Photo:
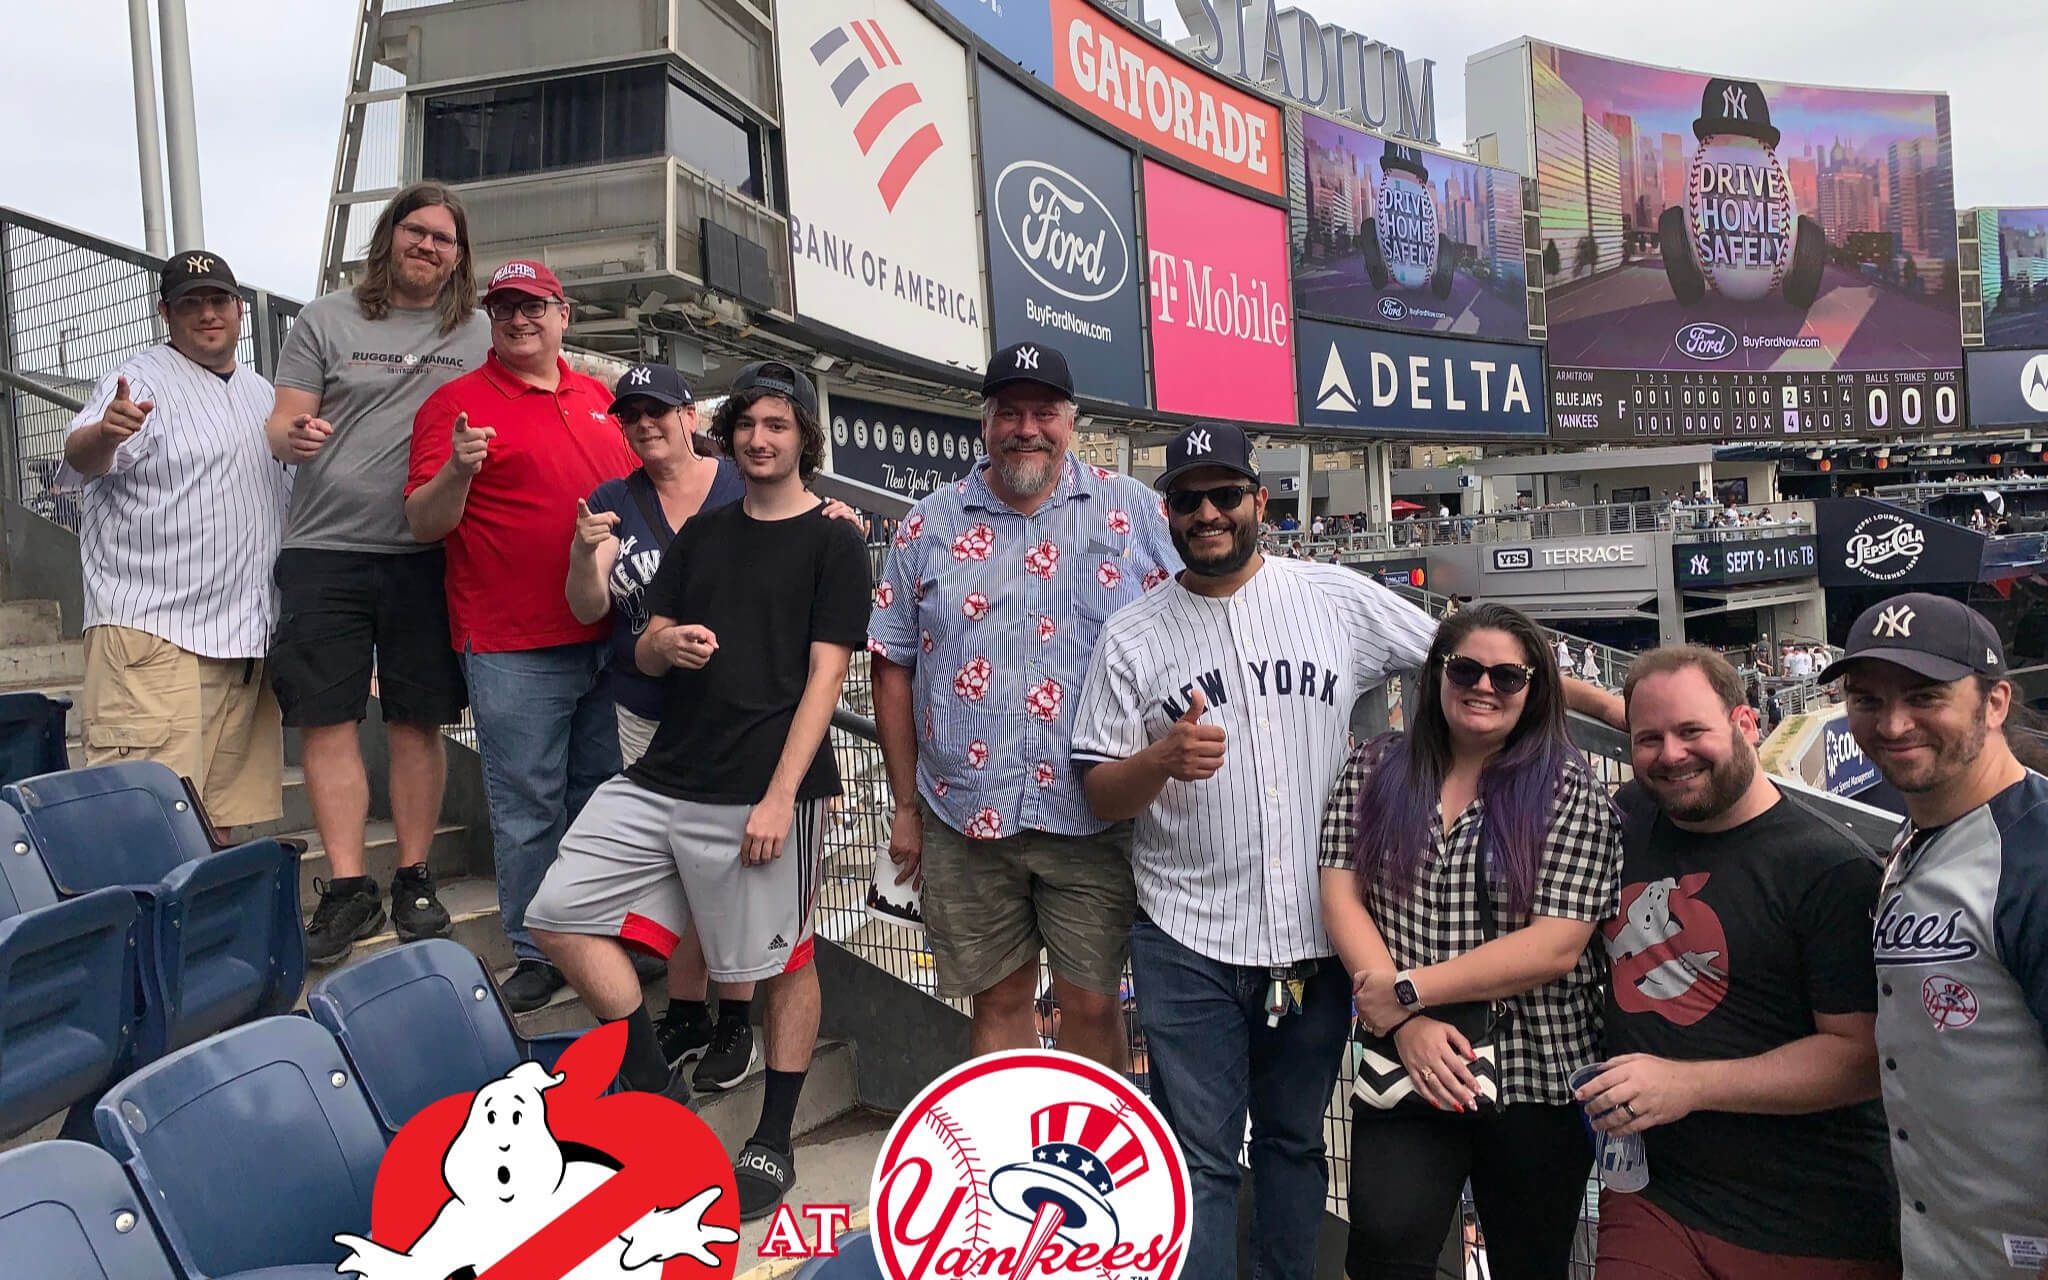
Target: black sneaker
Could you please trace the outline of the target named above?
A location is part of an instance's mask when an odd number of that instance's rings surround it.
[[[629,957],[632,961],[636,976],[643,986],[664,978],[668,970],[667,962],[659,957],[633,949],[629,949]]]
[[[560,970],[543,960],[522,959],[518,962],[513,973],[501,984],[501,993],[509,1009],[515,1013],[525,1013],[539,1008],[548,1003],[552,996],[566,985],[566,980]]]
[[[438,899],[430,870],[425,864],[397,868],[392,884],[390,913],[398,938],[407,942],[423,939],[446,937],[453,931],[450,916]]]
[[[686,1064],[704,1057],[713,1040],[713,1022],[709,1016],[701,1013],[690,1017],[673,1017],[666,1011],[655,1027],[663,1056],[673,1068],[679,1070]]]
[[[316,967],[337,964],[348,955],[354,943],[381,930],[386,920],[386,913],[376,883],[366,877],[353,879],[346,885],[331,885],[316,878],[313,884],[320,900],[306,928],[307,961]]]
[[[756,1059],[756,1045],[752,1027],[748,1022],[733,1018],[720,1018],[712,1028],[709,1046],[695,1072],[694,1083],[697,1090],[717,1092],[732,1088],[745,1079]]]

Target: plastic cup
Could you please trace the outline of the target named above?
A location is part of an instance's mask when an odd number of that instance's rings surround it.
[[[1605,1189],[1626,1193],[1640,1193],[1648,1184],[1649,1178],[1646,1148],[1641,1135],[1611,1136],[1595,1128],[1591,1131],[1594,1141],[1595,1171]],[[1575,1070],[1567,1078],[1573,1093],[1604,1072],[1605,1063],[1596,1063]],[[1588,1109],[1586,1115],[1589,1125],[1594,1117]]]
[[[921,892],[913,879],[901,884],[895,883],[899,869],[888,853],[884,842],[877,847],[875,865],[865,904],[870,918],[887,923],[914,928],[922,928]]]

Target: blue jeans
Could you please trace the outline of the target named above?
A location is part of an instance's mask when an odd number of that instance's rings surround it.
[[[1140,919],[1130,935],[1134,992],[1150,1058],[1151,1094],[1182,1146],[1192,1174],[1193,1228],[1182,1280],[1234,1280],[1238,1273],[1237,1216],[1241,1151],[1249,1109],[1253,1209],[1251,1228],[1255,1280],[1312,1280],[1326,1199],[1325,1125],[1350,1021],[1350,980],[1335,957],[1324,958],[1306,986],[1300,1012],[1287,1014],[1274,1029],[1266,1026],[1267,969],[1216,962],[1179,944],[1149,920]]]
[[[596,787],[622,769],[613,702],[601,684],[608,647],[597,642],[523,651],[463,654],[463,659],[486,785],[502,926],[520,959],[545,959],[524,925],[525,911],[554,859],[566,830]]]

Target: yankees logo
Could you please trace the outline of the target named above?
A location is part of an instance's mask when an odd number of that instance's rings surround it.
[[[651,381],[652,370],[644,367],[632,369],[628,376],[628,382],[634,385],[648,385]]]
[[[1212,450],[1212,441],[1210,433],[1205,430],[1198,430],[1190,433],[1188,440],[1188,451],[1190,455],[1206,455]]]
[[[214,260],[211,256],[203,255],[188,256],[185,261],[186,269],[190,272],[197,274],[211,273],[214,266]]]
[[[1900,605],[1883,609],[1874,627],[1874,636],[1892,638],[1910,638],[1912,624],[1916,615],[1910,606]]]
[[[1723,113],[1731,119],[1748,120],[1747,101],[1747,93],[1742,87],[1730,85],[1723,90]]]
[[[1038,370],[1039,352],[1037,348],[1027,346],[1019,348],[1016,354],[1016,368],[1021,369],[1029,369],[1034,371]]]

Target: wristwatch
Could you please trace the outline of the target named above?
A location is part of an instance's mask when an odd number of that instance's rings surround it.
[[[1411,1013],[1420,1011],[1424,1006],[1413,980],[1411,970],[1403,970],[1394,975],[1393,992],[1401,1007]]]

